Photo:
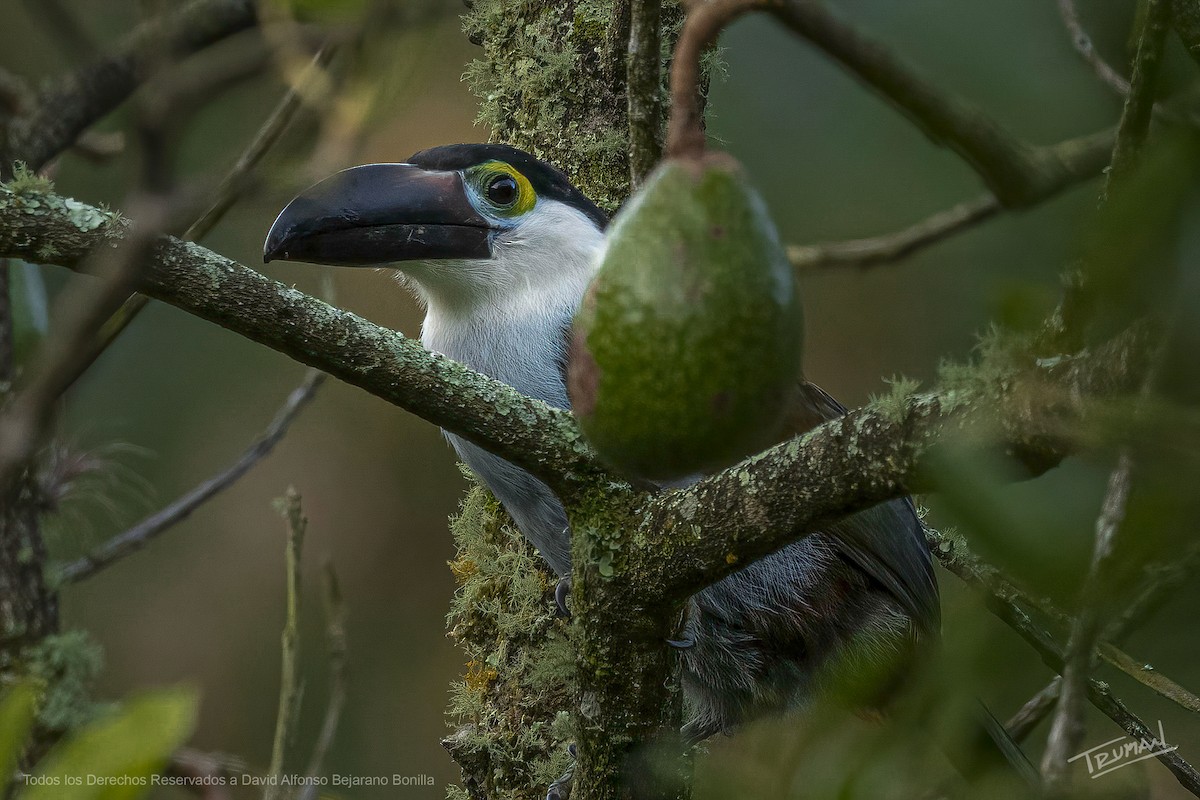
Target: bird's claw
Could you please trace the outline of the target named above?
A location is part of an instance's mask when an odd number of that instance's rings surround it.
[[[666,643],[673,648],[681,650],[689,649],[695,645],[695,640],[690,638],[684,638],[680,639],[670,639],[666,640]]]
[[[565,773],[556,780],[549,786],[545,800],[568,800],[570,795],[573,783],[573,775],[575,767],[575,760],[577,757],[577,752],[575,743],[568,744],[568,751],[572,759],[572,761]]]
[[[555,586],[554,595],[555,603],[557,607],[557,615],[562,618],[568,619],[572,616],[567,604],[567,601],[570,596],[571,588],[571,578],[569,575],[561,578]]]

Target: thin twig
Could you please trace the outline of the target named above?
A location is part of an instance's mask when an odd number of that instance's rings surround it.
[[[285,794],[284,788],[278,784],[278,777],[283,774],[287,749],[293,738],[299,716],[302,691],[299,672],[299,620],[301,601],[301,555],[307,520],[302,511],[300,496],[293,487],[289,487],[284,497],[277,500],[277,507],[286,522],[286,620],[281,639],[281,681],[276,726],[268,775],[276,779],[275,783],[267,786],[264,792],[264,800],[276,800]]]
[[[1065,656],[1065,666],[1059,700],[1052,718],[1050,731],[1041,764],[1041,770],[1047,791],[1051,796],[1062,796],[1069,786],[1068,759],[1076,753],[1085,733],[1083,721],[1084,700],[1102,626],[1101,601],[1107,583],[1108,567],[1119,530],[1123,521],[1130,488],[1132,460],[1128,452],[1123,450],[1110,476],[1102,510],[1096,523],[1095,542],[1091,562],[1082,587],[1080,609],[1072,625]]]
[[[1200,571],[1200,542],[1185,550],[1182,556],[1172,561],[1147,568],[1143,586],[1134,598],[1110,624],[1104,638],[1113,643],[1120,644],[1150,617],[1191,577]]]
[[[322,724],[306,773],[309,778],[316,778],[321,772],[324,761],[335,737],[342,711],[346,702],[347,688],[346,669],[347,657],[346,610],[336,573],[330,561],[326,561],[323,572],[323,590],[326,619],[326,634],[330,666],[330,691]],[[318,789],[318,781],[308,781],[297,800],[316,800]]]
[[[1023,741],[1054,707],[1059,697],[1061,677],[1057,675],[1033,696],[1005,723],[1005,727],[1010,736],[1017,742]]]
[[[187,517],[203,504],[234,483],[268,455],[285,436],[290,426],[302,410],[312,399],[326,376],[315,370],[309,370],[303,382],[292,391],[267,428],[231,465],[216,475],[209,478],[169,505],[120,534],[116,535],[94,550],[62,568],[57,575],[61,584],[73,583],[88,578],[118,560],[142,548],[159,535]]]
[[[630,0],[631,18],[627,62],[627,86],[629,129],[629,153],[631,190],[636,191],[661,157],[660,140],[662,121],[661,80],[661,0]]]
[[[222,181],[211,205],[183,234],[183,239],[200,242],[218,223],[244,193],[256,168],[268,152],[278,141],[303,104],[306,89],[330,62],[337,49],[335,45],[325,44],[315,55],[297,84],[290,85],[273,110]]]
[[[1200,697],[1156,670],[1152,665],[1138,662],[1118,647],[1109,643],[1101,643],[1098,648],[1100,657],[1107,662],[1161,696],[1194,713],[1200,713]]]
[[[1101,657],[1136,680],[1145,683],[1143,679],[1146,673],[1158,674],[1153,668],[1132,658],[1119,649],[1124,640],[1151,616],[1195,573],[1200,570],[1200,545],[1194,545],[1179,559],[1147,569],[1147,576],[1139,593],[1106,627],[1100,649]],[[1045,702],[1049,697],[1057,699],[1059,678],[1057,676],[1025,704],[1029,718],[1023,722],[1029,728],[1035,727],[1054,707],[1054,702]],[[1185,707],[1190,707],[1188,701],[1180,702],[1180,696],[1163,695]],[[1050,608],[1038,608],[1060,622],[1067,617],[1050,614]],[[1158,684],[1149,686],[1161,694],[1166,685]],[[1164,678],[1172,687],[1178,685]]]
[[[933,529],[927,529],[927,536],[933,552],[941,564],[969,585],[985,590],[988,609],[1030,644],[1046,665],[1061,675],[1064,670],[1064,650],[1048,633],[1035,623],[1014,599],[993,590],[988,568],[981,569],[982,562],[972,554],[963,542]],[[1136,740],[1148,740],[1154,735],[1141,719],[1128,710],[1120,700],[1114,696],[1106,685],[1094,679],[1088,679],[1087,697],[1094,706],[1124,729],[1128,735]],[[1188,791],[1200,798],[1200,773],[1175,751],[1154,754]]]
[[[800,269],[821,269],[835,267],[855,267],[863,269],[902,260],[915,252],[951,237],[997,215],[1003,207],[991,193],[938,212],[900,231],[875,237],[808,245],[792,245],[787,248],[787,254],[793,266]]]
[[[673,54],[669,78],[671,103],[665,151],[667,158],[693,157],[703,153],[705,146],[703,111],[701,55],[715,43],[721,31],[740,16],[748,12],[766,7],[766,0],[713,0],[709,2],[693,4],[688,8],[683,26]]]
[[[1080,21],[1074,0],[1058,0],[1057,5],[1064,24],[1070,36],[1074,48],[1093,70],[1099,79],[1123,98],[1129,93],[1130,83],[1100,56],[1095,48],[1091,38]]]

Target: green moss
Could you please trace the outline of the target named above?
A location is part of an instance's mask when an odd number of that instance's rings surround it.
[[[1035,364],[1034,336],[1030,334],[992,326],[980,336],[971,361],[967,363],[943,362],[939,365],[938,373],[939,389],[951,397],[963,401],[981,394],[993,394],[998,390],[1005,390],[1013,375]]]
[[[623,78],[625,43],[614,39],[613,4],[610,0],[578,0],[573,4],[553,4],[535,1],[477,0],[462,21],[467,37],[482,44],[484,56],[468,65],[464,77],[481,102],[477,122],[489,127],[491,140],[508,143],[527,150],[563,169],[580,189],[606,211],[615,211],[628,196],[628,120]],[[663,59],[666,64],[683,16],[677,3],[664,3]],[[714,63],[708,55],[705,64]]]
[[[920,386],[920,381],[903,376],[895,376],[884,381],[890,386],[888,391],[880,395],[871,395],[870,402],[889,422],[900,424],[906,417],[910,401]]]
[[[38,723],[50,731],[69,731],[91,720],[101,707],[90,699],[91,686],[103,667],[103,650],[84,631],[70,631],[65,633],[49,636],[26,650],[22,655],[25,673],[40,684],[43,693],[39,705]]]
[[[564,772],[570,759],[565,746],[573,736],[568,712],[574,678],[574,650],[567,621],[556,618],[553,594],[556,579],[489,493],[477,485],[470,490],[450,526],[459,551],[450,566],[459,585],[447,617],[451,637],[462,651],[466,661],[464,677],[452,686],[447,716],[457,730],[456,745],[468,752],[458,760],[486,766],[472,772],[486,781],[489,798],[541,798],[547,785]],[[461,789],[454,787],[447,797],[462,797]]]
[[[53,181],[40,175],[34,171],[29,169],[25,163],[18,161],[13,164],[13,178],[5,185],[13,192],[19,194],[50,194],[55,190]]]

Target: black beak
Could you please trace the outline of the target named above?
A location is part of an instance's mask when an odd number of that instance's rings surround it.
[[[459,172],[425,170],[412,164],[371,164],[343,170],[307,189],[284,208],[269,231],[264,247],[264,263],[277,259],[341,266],[381,266],[396,262],[431,259],[483,259],[491,256],[490,239],[492,228],[470,203]]]

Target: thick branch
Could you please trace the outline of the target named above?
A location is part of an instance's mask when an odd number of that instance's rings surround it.
[[[886,500],[936,488],[923,468],[925,457],[937,443],[959,438],[1001,448],[1037,474],[1052,466],[1075,447],[1069,433],[1085,414],[1087,398],[1124,395],[1136,389],[1145,371],[1146,335],[1137,329],[1090,353],[1045,364],[1030,363],[1024,370],[1008,370],[979,385],[908,398],[901,409],[867,406],[819,427],[803,437],[786,442],[721,473],[707,477],[686,490],[664,493],[648,501],[639,518],[643,525],[626,550],[626,566],[640,576],[639,585],[649,587],[666,602],[678,602],[700,588],[838,518]]]
[[[162,236],[144,271],[142,292],[236,332],[381,397],[432,422],[456,432],[540,476],[568,495],[597,470],[570,414],[525,397],[508,386],[422,348],[420,343],[329,305],[197,245]],[[0,188],[0,254],[78,269],[90,251],[111,246],[125,235],[125,225],[118,215],[51,194],[16,194],[6,187]]]
[[[197,51],[255,24],[255,3],[251,0],[194,0],[188,6],[161,19],[145,23],[134,30],[115,54],[54,81],[38,92],[29,111],[6,120],[0,175],[7,175],[13,161],[22,161],[36,170],[72,144],[84,130],[107,115],[131,95],[146,77],[149,53],[167,51],[182,55]]]
[[[1142,373],[1144,337],[1133,333],[1089,354],[998,376],[990,384],[908,399],[900,413],[868,406],[682,491],[665,493],[647,502],[644,530],[654,531],[653,544],[627,550],[646,572],[642,583],[670,603],[833,519],[893,497],[932,488],[920,469],[923,456],[940,438],[961,433],[978,434],[980,426],[1036,472],[1055,464],[1071,447],[1063,432],[1083,414],[1085,397],[1120,395],[1136,385]],[[201,247],[164,236],[146,268],[143,291],[355,385],[464,436],[540,476],[570,500],[600,474],[570,415],[520,395],[509,387],[426,350],[419,343],[327,305]],[[108,245],[124,234],[117,215],[48,194],[18,194],[0,189],[0,255],[23,257],[76,268],[91,249]],[[721,535],[695,538],[695,529],[719,531]]]

